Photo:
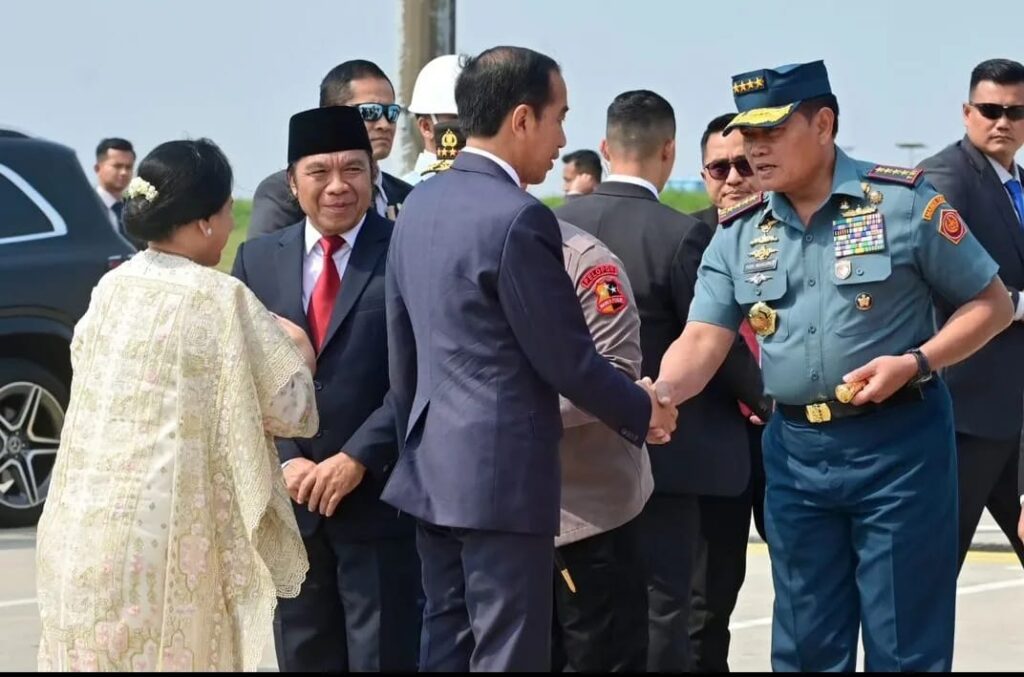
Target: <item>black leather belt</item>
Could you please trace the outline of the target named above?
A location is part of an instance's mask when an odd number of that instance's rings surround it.
[[[835,400],[804,405],[788,405],[779,403],[775,406],[781,414],[789,420],[819,424],[841,419],[873,413],[893,406],[913,402],[919,402],[925,398],[921,385],[906,386],[881,403],[869,403],[859,406],[851,404],[845,404]]]

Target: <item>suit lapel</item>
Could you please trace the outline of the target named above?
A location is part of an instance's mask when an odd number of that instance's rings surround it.
[[[302,301],[302,286],[304,255],[304,224],[287,231],[281,238],[276,253],[275,270],[280,271],[280,290],[283,300],[282,310],[279,314],[301,327],[309,334],[309,330],[306,315]]]
[[[985,155],[965,138],[963,144],[966,151],[972,163],[981,175],[982,184],[987,187],[989,194],[987,198],[999,214],[1003,222],[1002,228],[1006,237],[1012,242],[1023,264],[1024,262],[1024,229],[1004,185],[1001,181]]]
[[[325,350],[341,325],[353,309],[371,278],[379,260],[386,252],[388,244],[386,222],[371,209],[367,214],[366,220],[360,232],[344,272],[338,297],[331,315],[331,321],[321,351]]]

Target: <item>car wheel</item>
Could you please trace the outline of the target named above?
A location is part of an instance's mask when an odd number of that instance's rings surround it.
[[[0,527],[21,527],[34,525],[40,517],[47,494],[59,444],[68,398],[68,387],[39,364],[20,359],[0,359]]]

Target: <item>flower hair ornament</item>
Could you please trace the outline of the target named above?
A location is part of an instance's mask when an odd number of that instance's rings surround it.
[[[141,177],[136,176],[130,182],[124,192],[124,196],[129,199],[137,197],[144,197],[146,201],[152,203],[158,197],[159,193],[153,185]]]

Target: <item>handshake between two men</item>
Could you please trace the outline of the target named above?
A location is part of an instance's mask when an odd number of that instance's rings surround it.
[[[664,444],[670,441],[672,433],[675,431],[678,411],[671,399],[663,390],[659,396],[659,391],[649,377],[645,377],[637,382],[648,394],[651,400],[651,419],[646,440],[649,444]]]

